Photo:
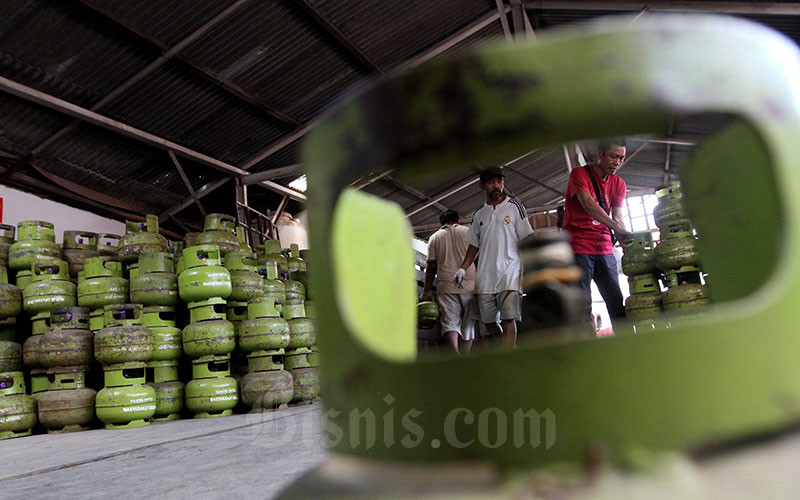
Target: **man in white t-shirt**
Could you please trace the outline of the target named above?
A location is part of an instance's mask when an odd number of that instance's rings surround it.
[[[491,335],[502,336],[506,346],[513,347],[516,341],[516,321],[521,321],[521,280],[522,272],[518,243],[533,232],[524,207],[519,201],[504,195],[504,175],[499,167],[489,167],[480,173],[480,186],[486,196],[486,204],[476,211],[466,239],[469,244],[466,254],[454,277],[455,284],[462,283],[467,270],[480,250],[477,268],[475,290],[482,321]],[[499,312],[502,329],[495,321]]]
[[[459,345],[459,338],[461,339],[464,354],[468,354],[475,336],[475,320],[471,318],[470,310],[473,302],[473,291],[475,279],[475,266],[469,266],[460,286],[456,285],[453,280],[456,272],[465,255],[468,245],[465,239],[469,228],[458,223],[459,214],[452,210],[446,210],[439,217],[441,228],[429,238],[426,277],[421,300],[430,300],[431,290],[436,276],[437,278],[437,300],[440,310],[440,319],[443,333],[447,335],[449,344],[456,354],[460,354]]]

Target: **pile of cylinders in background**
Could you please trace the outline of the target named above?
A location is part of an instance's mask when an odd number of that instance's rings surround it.
[[[661,235],[659,245],[654,245],[652,232],[633,233],[633,240],[626,248],[622,260],[623,271],[629,278],[630,294],[625,304],[627,314],[637,333],[661,327],[669,327],[669,320],[662,317],[662,312],[671,313],[673,318],[701,314],[711,302],[706,283],[707,276],[702,272],[700,258],[696,244],[698,237],[684,207],[679,182],[674,182],[656,192],[659,202],[654,211],[654,218]]]
[[[126,221],[125,236],[73,230],[64,231],[63,245],[56,244],[53,224],[41,221],[22,221],[16,228],[0,224],[0,439],[30,435],[35,432],[72,432],[101,427],[112,429],[139,427],[182,418],[208,418],[229,416],[236,411],[269,411],[314,402],[319,395],[313,304],[307,294],[307,255],[295,246],[282,250],[277,240],[268,240],[254,252],[234,218],[223,214],[208,214],[202,233],[188,233],[184,242],[168,242],[159,232],[157,217],[149,214],[144,222]]]

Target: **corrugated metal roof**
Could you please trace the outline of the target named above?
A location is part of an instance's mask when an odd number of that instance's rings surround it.
[[[6,77],[81,106],[90,106],[118,86],[131,75],[148,64],[158,53],[146,47],[137,46],[124,34],[102,23],[98,16],[69,2],[53,2],[33,1],[18,4],[19,10],[15,11],[4,3],[3,8],[5,22],[1,25],[3,29],[0,33],[0,74]]]
[[[69,123],[70,119],[64,115],[40,107],[34,106],[27,102],[12,96],[0,94],[0,148],[7,152],[22,155],[26,154],[33,149],[63,126]]]
[[[236,0],[164,0],[152,1],[130,0],[90,0],[86,2],[122,19],[158,40],[165,46],[170,47],[176,44],[232,4]]]
[[[103,108],[108,116],[151,132],[226,162],[237,163],[250,156],[266,144],[276,140],[292,128],[282,124],[193,73],[180,63],[168,63],[131,89],[113,103]]]
[[[326,107],[373,78],[367,65],[295,0],[249,0],[174,57],[99,110],[103,114],[231,164],[240,165],[320,115]],[[6,0],[0,23],[0,75],[51,95],[88,108],[231,6],[236,0],[166,0],[152,3],[132,0],[86,0],[62,3],[52,0]],[[387,2],[376,0],[304,0],[385,72],[439,45],[477,21],[498,12],[495,0],[458,0]],[[82,126],[63,136],[34,160],[36,164],[66,179],[160,212],[187,200],[189,193],[165,152],[92,126]],[[73,119],[6,95],[0,95],[0,149],[23,157]],[[558,147],[541,150],[511,165],[523,175],[508,172],[507,184],[530,207],[548,204],[566,187],[567,171],[563,151]],[[621,173],[631,186],[657,186],[663,182],[667,145],[649,142]],[[570,24],[603,15],[636,14],[603,10],[603,1],[593,10],[527,10],[536,29]],[[673,137],[698,140],[728,124],[731,118],[705,115],[675,118]],[[421,198],[383,179],[367,187],[367,191],[409,207],[419,206]],[[300,138],[262,160],[251,171],[262,171],[298,163]],[[484,202],[482,194],[475,184],[441,201],[467,215]],[[747,17],[780,30],[796,41],[800,38],[800,16],[751,15]],[[195,189],[221,178],[223,173],[180,159]],[[500,22],[495,20],[445,52],[456,51],[504,34]],[[204,199],[207,206],[232,211],[232,182]],[[408,183],[431,197],[453,185],[450,178]],[[282,196],[253,189],[251,199],[258,200],[260,212],[275,207]],[[679,171],[693,147],[672,145],[670,171]],[[411,217],[413,224],[437,221],[439,209],[432,206]],[[192,204],[183,214],[196,219],[200,214]],[[630,141],[629,155],[643,142]],[[544,188],[529,178],[551,186]]]
[[[254,2],[229,18],[210,34],[185,51],[187,57],[230,79],[253,95],[303,121],[310,119],[328,99],[366,73],[354,63],[351,56],[338,46],[307,16],[291,2]]]
[[[364,0],[354,3],[331,0],[308,0],[353,43],[364,51],[380,68],[387,69],[396,65],[443,39],[482,15],[496,8],[496,3],[491,0],[440,0],[432,2],[427,0],[410,0],[402,2],[389,2],[378,0]]]

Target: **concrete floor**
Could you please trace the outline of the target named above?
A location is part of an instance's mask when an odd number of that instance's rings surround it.
[[[154,424],[144,428],[112,431],[98,430],[62,435],[39,435],[0,441],[0,498],[139,498],[272,498],[291,482],[321,462],[327,456],[322,444],[323,433],[319,423],[321,403],[269,413],[237,415],[225,418],[202,420],[186,420]]]

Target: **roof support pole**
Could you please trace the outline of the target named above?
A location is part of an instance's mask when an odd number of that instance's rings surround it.
[[[282,199],[271,220],[272,224],[275,225],[287,206],[289,198],[288,196],[284,196]]]
[[[369,70],[378,73],[383,73],[380,67],[362,50],[354,43],[337,27],[307,0],[295,0],[295,2],[309,14],[309,16],[329,34],[339,42],[343,47]]]
[[[404,71],[422,64],[436,57],[474,35],[496,21],[499,17],[504,16],[509,8],[507,6],[501,11],[494,11],[485,15],[461,29],[453,35],[394,68],[392,72]],[[247,170],[269,157],[278,151],[306,135],[315,125],[319,117],[303,125],[290,134],[268,146],[239,165],[240,169]],[[184,202],[169,209],[170,211],[182,206],[184,207],[191,203],[189,199],[189,203]],[[211,187],[211,191],[217,188]]]
[[[496,0],[497,9],[499,14],[500,21],[502,26],[506,41],[510,43],[513,42],[513,38],[506,15],[506,7],[504,4],[503,0]]]
[[[427,195],[421,191],[398,180],[389,175],[384,176],[388,181],[392,183],[398,187],[402,190],[407,192],[424,201],[429,201],[431,198]],[[448,210],[448,207],[438,202],[435,202],[434,205],[441,210]]]
[[[169,150],[168,153],[186,187],[198,208],[204,217],[208,214],[205,209],[193,188],[180,163],[175,155],[172,150]]]

